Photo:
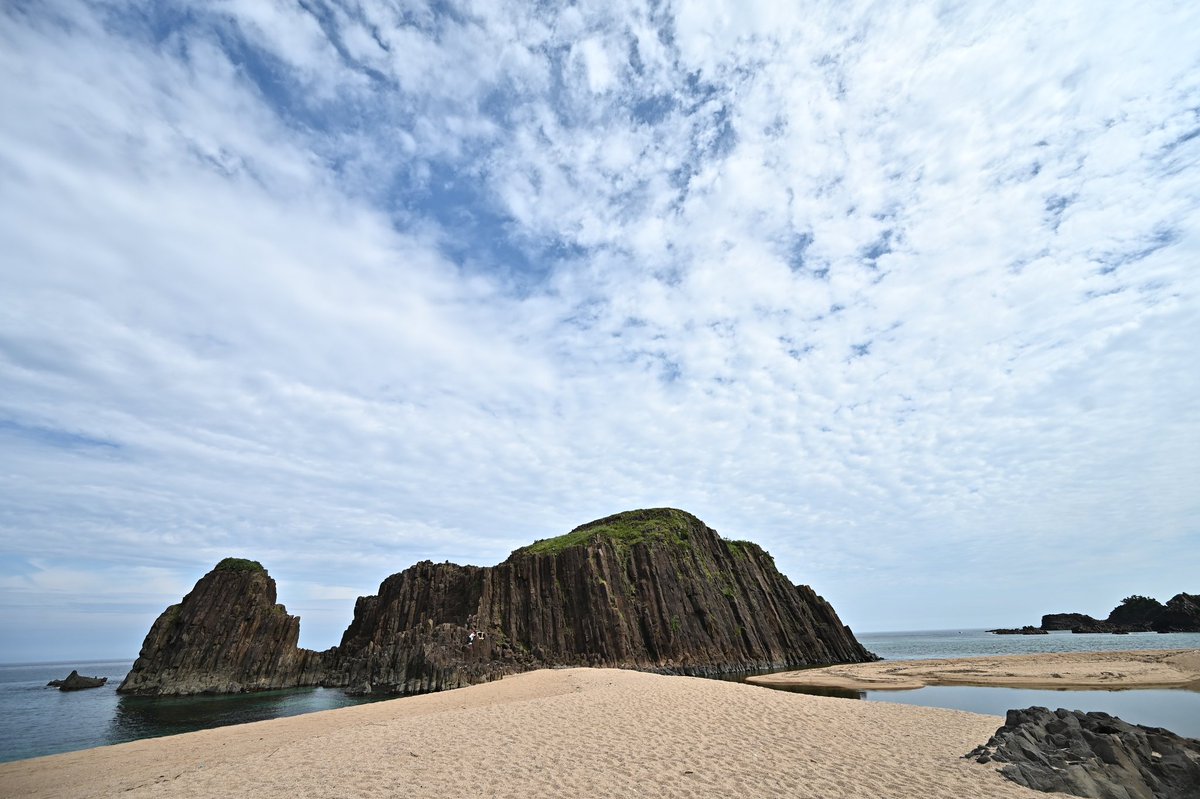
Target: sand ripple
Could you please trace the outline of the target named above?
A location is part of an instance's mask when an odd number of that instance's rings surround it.
[[[571,669],[534,672],[459,690],[0,765],[0,795],[36,797],[338,797],[550,797],[727,796],[850,799],[1044,796],[1002,780],[992,768],[963,760],[960,756],[987,739],[1003,721],[999,718],[947,710],[799,695],[739,684],[603,669]]]

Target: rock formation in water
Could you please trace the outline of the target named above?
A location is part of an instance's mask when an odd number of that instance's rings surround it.
[[[1066,631],[1083,626],[1093,626],[1100,623],[1097,619],[1085,614],[1073,613],[1043,614],[1040,628],[1047,631]]]
[[[794,586],[778,572],[770,556],[753,543],[724,540],[697,518],[674,508],[627,512],[586,524],[566,535],[517,550],[504,562],[490,569],[423,562],[384,581],[377,595],[359,599],[353,621],[336,650],[335,671],[351,692],[411,693],[469,684],[506,673],[546,666],[612,666],[684,674],[707,675],[875,659],[840,621],[831,606],[806,586]]]
[[[1048,635],[1047,631],[1043,629],[1029,625],[1026,625],[1020,628],[1002,628],[987,630],[987,632],[1000,635]]]
[[[1200,595],[1193,595],[1185,593],[1180,593],[1167,602],[1161,614],[1153,621],[1152,626],[1155,631],[1161,633],[1184,632],[1200,632]]]
[[[1042,617],[1041,628],[1047,630],[1070,630],[1075,633],[1108,633],[1117,634],[1154,631],[1163,633],[1184,632],[1200,632],[1200,596],[1180,593],[1164,605],[1153,598],[1137,595],[1126,597],[1109,615],[1106,620],[1099,620],[1085,614],[1070,613],[1062,614],[1047,614]]]
[[[152,628],[138,662],[120,690],[141,693],[221,692],[319,683],[357,693],[411,694],[469,685],[520,671],[550,666],[612,666],[681,674],[708,675],[874,660],[826,602],[806,586],[794,585],[778,572],[771,557],[754,543],[724,540],[694,516],[671,508],[627,512],[586,524],[565,535],[520,548],[501,564],[487,568],[425,561],[385,580],[376,595],[359,598],[352,622],[337,647],[322,653],[296,649],[298,622],[274,605],[274,585],[261,569],[217,589],[206,584],[220,569],[203,578],[181,605],[168,610]],[[202,606],[205,633],[185,638],[176,616]]]
[[[1006,764],[999,771],[1007,779],[1037,791],[1065,793],[1095,799],[1195,799],[1200,796],[1200,741],[1181,737],[1164,729],[1129,724],[1105,713],[1059,710],[1052,712],[1040,706],[1008,711],[1005,723],[988,742],[965,756],[981,763],[998,762]]]
[[[1121,604],[1113,609],[1106,620],[1107,624],[1119,629],[1130,631],[1147,631],[1151,629],[1154,622],[1165,610],[1164,606],[1158,601],[1150,597],[1138,595],[1132,595],[1122,600]]]
[[[227,557],[198,582],[179,604],[168,607],[153,624],[132,669],[118,689],[120,693],[142,695],[222,694],[319,684],[325,674],[325,654],[297,648],[300,618],[288,615],[284,606],[276,604],[276,584],[259,562]]]
[[[107,677],[89,677],[80,675],[77,670],[72,670],[70,674],[65,678],[61,680],[52,680],[47,683],[47,687],[56,687],[63,691],[69,691],[82,690],[101,687],[107,683]]]

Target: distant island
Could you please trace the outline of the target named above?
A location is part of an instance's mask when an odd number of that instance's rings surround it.
[[[1200,595],[1180,593],[1170,599],[1165,605],[1150,597],[1138,595],[1127,596],[1103,621],[1082,613],[1057,613],[1044,615],[1038,628],[1029,625],[1019,628],[992,629],[987,632],[1008,635],[1028,635],[1045,634],[1050,631],[1069,631],[1079,634],[1105,633],[1112,634],[1125,634],[1133,632],[1152,632],[1165,633],[1200,632]]]
[[[877,660],[839,619],[834,609],[808,586],[791,584],[776,568],[771,556],[754,543],[724,539],[693,515],[675,508],[629,511],[585,524],[560,537],[533,542],[493,568],[424,561],[384,580],[377,594],[358,598],[353,619],[338,645],[322,652],[298,648],[299,620],[276,602],[276,585],[260,562],[234,558],[222,559],[178,604],[168,607],[152,625],[136,662],[118,690],[133,695],[221,694],[315,685],[341,688],[352,694],[417,694],[489,681],[508,674],[554,666],[610,666],[674,674],[711,675]]]

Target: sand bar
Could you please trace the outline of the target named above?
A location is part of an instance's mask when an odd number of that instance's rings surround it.
[[[1114,690],[1141,688],[1187,688],[1200,690],[1200,649],[1175,650],[1054,653],[932,660],[896,661],[844,665],[780,673],[750,678],[751,682],[764,685],[817,687],[856,690],[908,690],[930,685],[960,685],[1062,689],[1091,689]]]
[[[543,670],[465,689],[105,747],[0,765],[0,795],[28,797],[394,797],[699,797],[726,796],[843,799],[987,797],[1034,799],[1045,796],[1005,781],[993,768],[960,758],[1001,726],[1001,718],[948,710],[801,695],[734,683],[603,669]]]

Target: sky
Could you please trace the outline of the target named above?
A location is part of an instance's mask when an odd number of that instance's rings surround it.
[[[1105,614],[1127,594],[1200,593],[1200,11],[1196,2],[816,2],[660,0],[564,3],[212,0],[151,3],[7,0],[0,14],[0,661],[134,656],[153,619],[224,556],[252,557],[267,566],[308,647],[336,645],[359,597],[418,560],[494,565],[520,546],[624,509],[669,506],[691,511],[724,536],[761,543],[793,582],[813,585],[857,632],[1034,624],[1048,611]]]

